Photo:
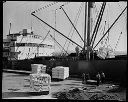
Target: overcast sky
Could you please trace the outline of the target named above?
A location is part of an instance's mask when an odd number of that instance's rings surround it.
[[[66,12],[71,19],[74,24],[83,38],[84,36],[84,10],[84,3],[80,2],[73,2],[69,3],[59,2],[60,3],[37,1],[5,1],[7,2],[3,4],[3,38],[6,38],[6,36],[9,32],[9,23],[12,23],[11,32],[11,33],[15,33],[20,31],[23,29],[30,29],[32,25],[34,33],[43,36],[44,38],[49,30],[50,30],[50,35],[51,33],[54,37],[54,31],[48,27],[36,18],[31,15],[31,12],[38,10],[39,11],[34,14],[36,15],[45,21],[52,26],[67,36],[69,35],[69,39],[73,33],[72,40],[76,42],[83,47],[83,43],[80,38],[74,30],[71,24],[61,9],[59,9],[60,5],[64,4],[65,6],[63,7]],[[122,32],[116,51],[127,51],[127,32],[126,23],[127,13],[127,9],[110,31],[110,38],[109,42],[110,42],[112,48],[115,48],[115,46],[119,37],[119,34]],[[98,36],[97,36],[95,44],[96,44],[101,37],[103,33],[103,29],[105,28],[105,29],[104,33],[108,28],[114,21],[121,12],[127,5],[127,3],[125,2],[107,2],[105,10],[99,31],[98,32]],[[94,29],[95,24],[97,15],[101,7],[102,2],[98,3],[99,2],[95,3],[94,8],[92,12],[93,21],[92,24],[92,29]],[[59,42],[63,47],[66,40],[66,39],[57,33],[55,33],[55,37],[58,42]],[[68,50],[75,50],[76,45],[71,43]],[[56,47],[55,47],[57,51],[60,51],[61,47],[60,49],[56,43]],[[66,42],[65,49],[67,49],[68,45]],[[57,9],[56,12],[56,17],[55,14],[55,9]],[[105,21],[107,22],[105,26]],[[56,21],[56,25],[55,27],[55,23]],[[99,46],[101,46],[100,43]]]

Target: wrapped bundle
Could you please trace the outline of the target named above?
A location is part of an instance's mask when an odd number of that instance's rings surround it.
[[[103,59],[105,59],[107,55],[107,49],[103,47],[101,47],[100,46],[99,51],[97,55],[99,57]]]
[[[108,53],[107,58],[115,58],[115,55],[113,49],[109,49],[108,47]]]
[[[32,92],[37,92],[46,91],[50,91],[50,90],[51,76],[47,74],[30,74],[30,88]]]
[[[46,65],[42,65],[41,68],[40,73],[46,73]]]
[[[58,66],[58,67],[53,68],[52,71],[52,78],[64,79],[69,77],[69,67]]]
[[[32,72],[32,74],[36,73],[34,74],[39,73],[45,73],[46,71],[46,65],[40,64],[31,64]]]

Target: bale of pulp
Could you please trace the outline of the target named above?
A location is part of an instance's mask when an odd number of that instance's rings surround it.
[[[32,72],[32,74],[36,73],[34,74],[39,73],[45,73],[46,71],[46,65],[40,64],[31,64]]]
[[[40,73],[46,73],[46,65],[42,65],[41,68]]]
[[[103,59],[105,59],[107,55],[107,49],[103,47],[100,47],[98,52],[97,56]]]
[[[58,66],[54,68],[52,68],[52,78],[63,79],[70,77],[69,76],[69,67]]]
[[[50,90],[51,76],[47,74],[30,74],[30,91],[33,92],[37,92],[46,91],[50,91]]]

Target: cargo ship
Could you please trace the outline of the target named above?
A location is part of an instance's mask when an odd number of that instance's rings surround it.
[[[7,39],[4,39],[3,44],[4,49],[8,50],[8,52],[4,52],[3,55],[3,57],[8,57],[8,60],[18,60],[31,59],[35,57],[44,56],[52,56],[52,55],[54,51],[54,42],[46,39],[38,35],[36,35],[32,32],[28,32],[30,31],[27,29],[23,29],[23,31],[18,33],[12,34],[7,35]]]

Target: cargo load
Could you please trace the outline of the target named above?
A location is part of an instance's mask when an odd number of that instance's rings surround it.
[[[52,68],[52,78],[63,79],[65,79],[69,77],[69,67],[58,66],[54,68]]]
[[[50,90],[51,76],[47,74],[30,74],[30,91],[33,92],[37,92],[46,91],[50,91]]]
[[[40,64],[31,64],[32,72],[32,74],[41,73],[46,73],[46,65]]]

